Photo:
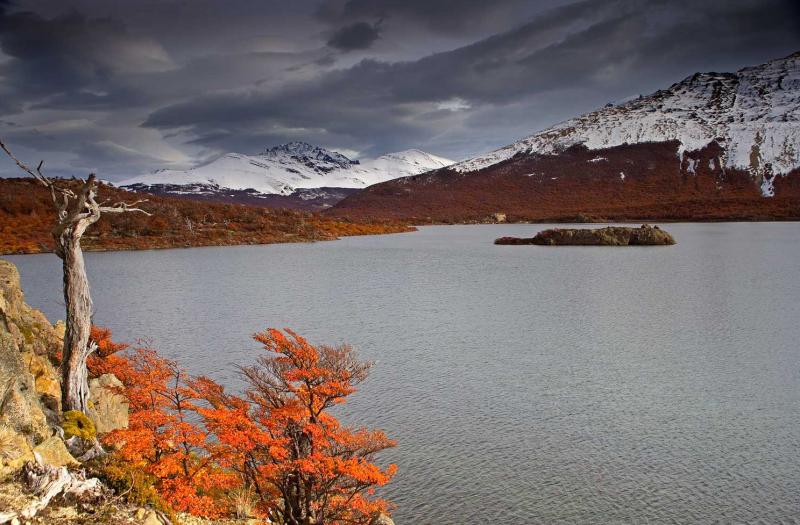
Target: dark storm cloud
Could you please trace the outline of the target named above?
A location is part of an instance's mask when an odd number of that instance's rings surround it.
[[[344,51],[360,50],[367,49],[372,46],[374,42],[380,38],[380,23],[370,24],[366,22],[359,22],[337,29],[326,44],[331,47]]]
[[[169,67],[169,60],[156,41],[130,35],[121,21],[106,18],[90,19],[77,12],[69,12],[49,20],[31,12],[10,12],[7,2],[5,8],[0,10],[0,51],[12,60],[0,66],[0,73],[19,96],[29,99],[51,94],[78,93],[83,89],[92,90],[96,96],[91,98],[90,104],[96,104],[108,89],[126,89],[115,84],[115,77],[127,73],[144,73],[157,71]]]
[[[518,28],[452,51],[435,54],[413,62],[391,63],[371,59],[362,61],[348,69],[332,71],[319,77],[314,83],[291,85],[274,93],[221,93],[165,107],[150,115],[144,126],[160,128],[190,127],[210,145],[221,127],[227,131],[226,137],[265,124],[269,126],[324,127],[329,133],[342,135],[363,143],[380,128],[381,147],[415,135],[426,141],[440,130],[435,126],[422,125],[423,116],[432,109],[409,109],[414,105],[436,104],[459,98],[472,107],[487,105],[500,106],[552,90],[580,87],[593,93],[590,104],[659,88],[705,65],[742,63],[741,56],[760,55],[759,61],[791,51],[788,41],[800,46],[795,21],[786,17],[782,2],[720,2],[693,9],[688,1],[682,7],[675,2],[586,1],[559,7]]]
[[[70,156],[70,166],[96,167],[120,174],[184,163],[226,151],[256,152],[286,140],[305,140],[373,155],[415,146],[458,159],[499,146],[558,121],[618,99],[662,88],[696,71],[730,71],[800,50],[800,4],[792,0],[550,0],[544,3],[518,0],[321,0],[317,2],[227,2],[224,9],[211,0],[175,0],[166,4],[152,0],[115,4],[113,16],[109,4],[95,0],[75,0],[67,7],[54,0],[29,0],[13,7],[0,0],[0,119],[19,124],[0,131],[26,146]]]
[[[476,30],[488,26],[506,25],[517,22],[529,15],[533,11],[541,11],[565,1],[553,0],[534,2],[527,0],[332,0],[327,0],[318,7],[317,16],[326,20],[379,19],[397,20],[414,23],[436,32],[453,33],[472,33]]]

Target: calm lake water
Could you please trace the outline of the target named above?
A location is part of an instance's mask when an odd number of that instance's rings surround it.
[[[237,388],[235,365],[251,363],[260,351],[249,335],[266,327],[291,327],[315,342],[351,342],[364,358],[377,361],[370,378],[347,405],[345,417],[351,422],[384,428],[400,445],[381,458],[398,464],[400,471],[385,493],[400,506],[395,515],[398,525],[581,523],[800,523],[800,224],[668,224],[677,246],[645,248],[494,246],[491,240],[502,235],[532,235],[545,225],[429,226],[416,233],[347,239],[326,243],[87,254],[98,324],[111,327],[120,341],[146,337],[165,355]],[[19,266],[27,299],[54,320],[63,317],[59,261],[52,255],[6,257]]]

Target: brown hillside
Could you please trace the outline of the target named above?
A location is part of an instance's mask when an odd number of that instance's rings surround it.
[[[153,214],[149,217],[138,213],[106,214],[84,234],[83,245],[86,250],[117,250],[291,242],[302,242],[333,239],[342,236],[399,232],[409,230],[406,225],[394,222],[353,222],[322,217],[306,212],[207,202],[156,196],[145,196],[150,200],[140,206]],[[48,252],[54,247],[49,231],[54,223],[55,212],[48,191],[32,179],[0,179],[0,254]],[[101,184],[98,200],[133,201],[144,196]]]
[[[700,151],[687,154],[682,161],[676,156],[677,142],[626,145],[600,150],[589,150],[581,146],[573,147],[558,155],[538,156],[521,155],[479,171],[468,173],[458,173],[445,169],[375,185],[346,198],[324,214],[335,217],[399,219],[417,222],[462,222],[485,221],[494,213],[504,213],[512,221],[631,220],[709,221],[722,220],[800,220],[800,169],[775,180],[775,197],[763,198],[756,180],[744,171],[721,169],[718,158],[724,151],[715,143]]]

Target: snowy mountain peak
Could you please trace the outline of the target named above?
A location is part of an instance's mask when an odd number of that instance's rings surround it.
[[[682,163],[685,153],[699,150],[716,140],[724,149],[723,165],[727,167],[747,170],[760,182],[764,196],[771,196],[773,177],[800,168],[800,51],[784,58],[770,61],[762,65],[744,68],[735,73],[697,73],[663,90],[616,105],[608,105],[601,109],[561,123],[487,154],[455,164],[452,169],[462,172],[479,170],[508,159],[518,154],[556,154],[579,143],[591,150],[636,143],[677,141],[679,145],[676,154]]]
[[[418,174],[450,165],[453,161],[417,150],[410,150],[384,155],[378,158],[361,162],[349,159],[345,155],[303,142],[292,142],[270,148],[260,155],[247,155],[235,153],[226,154],[209,163],[186,170],[157,170],[147,175],[132,178],[121,182],[120,186],[135,186],[139,189],[154,186],[186,187],[185,192],[179,188],[174,192],[192,193],[190,188],[198,185],[218,187],[222,189],[243,190],[251,189],[263,194],[291,195],[298,189],[329,187],[334,188],[362,188],[391,179]]]
[[[262,156],[269,158],[289,157],[302,162],[319,162],[342,168],[347,168],[354,164],[358,164],[358,161],[353,161],[340,153],[327,150],[323,148],[309,144],[305,142],[294,141],[286,144],[275,146],[266,150]]]

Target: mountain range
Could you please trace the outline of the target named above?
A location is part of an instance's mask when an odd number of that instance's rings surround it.
[[[618,220],[648,218],[665,220],[800,219],[800,52],[789,56],[732,73],[698,73],[650,95],[607,106],[556,125],[494,151],[428,173],[387,181],[349,196],[327,212],[340,216],[407,219],[421,222],[480,221],[500,212],[511,220]]]
[[[128,179],[119,184],[124,188],[135,191],[241,203],[257,204],[272,207],[307,208],[325,208],[349,194],[371,185],[393,179],[422,173],[449,165],[453,161],[414,149],[388,154],[367,161],[352,160],[340,153],[302,142],[292,142],[270,148],[258,155],[226,154],[208,163],[186,170],[158,170],[152,173]]]

